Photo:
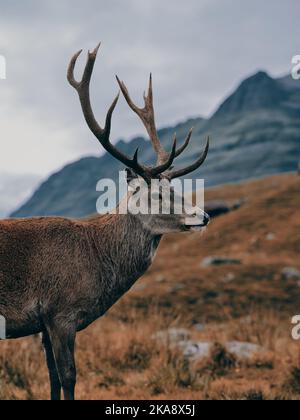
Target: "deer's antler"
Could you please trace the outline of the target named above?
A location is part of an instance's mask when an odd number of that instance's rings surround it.
[[[200,158],[192,165],[180,170],[170,170],[175,158],[179,156],[187,147],[190,141],[192,134],[192,128],[189,132],[183,145],[177,150],[177,140],[175,134],[171,152],[169,153],[164,149],[159,139],[155,122],[155,116],[153,102],[153,97],[152,74],[150,77],[148,93],[144,95],[145,108],[140,108],[134,104],[124,83],[117,78],[118,83],[123,94],[129,106],[141,119],[147,131],[154,149],[157,155],[157,162],[155,167],[148,167],[139,163],[138,158],[138,148],[131,159],[114,146],[110,141],[111,124],[112,116],[119,98],[119,93],[108,110],[104,128],[100,126],[95,117],[92,108],[90,98],[90,84],[95,62],[100,45],[100,43],[92,52],[88,52],[87,62],[83,74],[81,81],[77,81],[74,76],[74,69],[78,58],[83,50],[78,51],[71,59],[68,69],[67,77],[69,82],[78,93],[84,117],[90,129],[108,153],[109,153],[129,168],[133,169],[136,174],[141,176],[148,182],[153,178],[162,175],[172,179],[185,175],[195,170],[200,167],[206,158],[209,147],[209,138],[204,152]]]
[[[181,177],[186,175],[198,169],[204,162],[205,161],[209,151],[210,141],[210,137],[207,137],[207,140],[205,148],[202,154],[198,160],[193,164],[184,168],[177,170],[172,170],[167,172],[169,173],[166,174],[169,179],[173,179]]]
[[[84,71],[82,79],[79,83],[74,76],[74,69],[78,58],[83,50],[78,51],[71,59],[68,69],[67,77],[69,82],[78,93],[84,117],[88,126],[98,140],[105,149],[109,153],[125,165],[133,170],[139,175],[148,181],[153,177],[157,176],[168,169],[172,164],[176,154],[176,139],[174,142],[172,150],[165,161],[154,167],[149,167],[139,164],[138,159],[138,148],[136,151],[132,159],[127,156],[116,148],[110,141],[111,121],[113,113],[119,98],[119,93],[108,110],[104,129],[100,126],[95,117],[92,108],[90,98],[90,82],[95,62],[100,45],[100,43],[92,52],[88,52],[87,62]]]
[[[171,166],[174,159],[182,154],[189,144],[193,133],[193,127],[189,132],[182,146],[177,150],[175,150],[175,156],[166,152],[159,139],[155,123],[155,117],[153,101],[153,89],[152,76],[150,73],[150,77],[148,91],[148,95],[144,94],[144,108],[139,108],[132,100],[125,84],[116,76],[118,83],[126,101],[131,109],[139,116],[145,127],[149,136],[154,149],[157,155],[157,164],[162,166],[164,162],[168,168],[163,172],[168,171],[164,174],[170,179],[174,179],[186,175],[200,167],[206,159],[209,147],[209,139],[207,140],[207,144],[204,152],[198,160],[192,165],[180,170],[174,171],[168,170]],[[173,151],[177,141],[175,133],[172,152]]]

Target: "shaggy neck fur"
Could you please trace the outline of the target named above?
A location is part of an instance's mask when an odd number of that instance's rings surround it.
[[[106,215],[97,217],[87,220],[91,228],[91,240],[101,267],[101,271],[105,274],[105,278],[100,275],[101,287],[109,301],[107,301],[105,306],[113,304],[110,300],[114,301],[126,292],[136,281],[140,277],[145,273],[151,264],[162,236],[153,234],[144,228],[140,220],[136,217],[132,215]]]

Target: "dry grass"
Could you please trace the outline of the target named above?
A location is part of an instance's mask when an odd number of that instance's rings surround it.
[[[300,179],[295,174],[270,178],[241,185],[227,186],[208,191],[209,198],[246,199],[246,203],[241,209],[214,220],[205,236],[193,235],[171,235],[165,239],[153,267],[125,298],[120,301],[106,316],[78,336],[77,347],[78,380],[77,395],[78,399],[200,399],[249,400],[300,399],[300,343],[291,340],[291,317],[300,312],[300,288],[297,281],[283,279],[281,272],[286,265],[300,268],[299,256],[300,246],[300,206],[299,189]],[[40,342],[36,337],[12,342],[0,342],[0,399],[48,399],[48,379]],[[169,345],[157,343],[152,337],[158,330],[164,330],[169,327],[185,327],[191,331],[193,340],[216,342],[209,357],[197,364],[185,361],[180,353]],[[224,342],[237,340],[250,342],[264,347],[266,351],[243,363],[225,350]],[[222,255],[241,259],[242,265],[202,268],[201,263],[204,256]],[[200,332],[194,327],[198,323],[204,323],[205,329]],[[273,233],[274,240],[268,240],[268,233]]]

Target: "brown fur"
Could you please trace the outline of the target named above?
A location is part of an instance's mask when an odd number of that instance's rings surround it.
[[[37,333],[43,330],[44,317],[57,315],[71,317],[79,331],[100,316],[122,296],[147,269],[151,263],[151,252],[152,242],[159,239],[144,231],[139,221],[131,215],[108,215],[80,221],[58,218],[41,218],[0,222],[0,313],[7,319],[7,335],[14,338]],[[141,247],[128,247],[128,239],[132,240],[133,234],[136,245],[140,241]]]
[[[106,312],[145,272],[151,264],[157,247],[163,233],[189,230],[193,227],[185,222],[185,215],[118,215],[95,216],[85,220],[70,220],[62,218],[42,218],[0,221],[0,315],[5,317],[7,325],[7,338],[17,338],[42,332],[51,385],[51,399],[59,399],[63,387],[65,399],[74,399],[76,372],[74,353],[76,332],[83,329]],[[99,46],[89,55],[81,83],[74,79],[74,66],[81,52],[76,53],[71,60],[67,75],[69,82],[78,92],[84,116],[88,126],[106,150],[133,171],[134,178],[139,175],[147,181],[147,185],[143,189],[143,199],[148,201],[151,178],[164,177],[169,180],[186,174],[198,168],[204,161],[208,153],[209,141],[200,159],[188,168],[173,172],[170,169],[174,159],[180,155],[188,145],[191,135],[191,131],[183,147],[177,150],[175,138],[171,154],[167,154],[160,145],[155,126],[151,78],[144,110],[140,110],[132,104],[124,84],[119,81],[120,87],[128,103],[143,120],[158,156],[158,162],[156,167],[147,168],[138,164],[138,153],[131,159],[127,157],[110,143],[111,118],[118,100],[118,96],[108,111],[104,130],[95,120],[90,101],[89,85]],[[194,214],[194,228],[198,230],[209,222],[209,217],[199,208]]]
[[[7,338],[16,338],[38,333],[44,333],[44,344],[56,340],[48,337],[55,331],[63,331],[65,335],[70,338],[72,348],[74,344],[76,331],[83,329],[106,312],[134,283],[147,269],[152,261],[152,252],[159,244],[160,236],[154,236],[143,228],[139,219],[130,215],[109,215],[95,217],[84,220],[70,220],[62,218],[41,218],[0,221],[0,314],[7,318]],[[72,372],[70,381],[75,383],[75,364],[67,362],[67,370]]]

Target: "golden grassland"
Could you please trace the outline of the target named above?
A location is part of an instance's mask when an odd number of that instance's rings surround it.
[[[77,399],[248,399],[252,400],[275,399],[300,399],[300,343],[291,339],[291,317],[300,313],[300,281],[284,278],[282,271],[284,267],[300,268],[300,177],[294,173],[208,190],[206,199],[246,200],[240,209],[214,219],[204,235],[194,234],[170,235],[164,239],[153,267],[108,314],[79,335],[77,341],[77,355],[78,376]],[[47,372],[39,337],[0,343],[0,399],[47,399],[49,392]],[[194,340],[215,342],[211,355],[195,364],[184,360],[181,353],[170,345],[153,340],[153,334],[171,327],[189,328]],[[250,342],[261,346],[266,350],[245,361],[238,360],[223,348],[225,342],[234,340]],[[203,258],[213,255],[224,256],[241,260],[240,265],[202,267]],[[198,331],[194,326],[200,323],[205,325],[204,331]]]

